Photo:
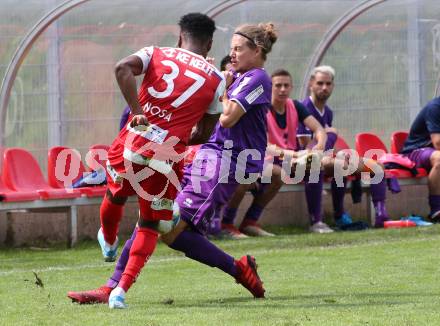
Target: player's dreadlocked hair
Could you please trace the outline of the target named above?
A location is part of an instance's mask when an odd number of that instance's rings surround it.
[[[211,18],[206,15],[199,13],[190,13],[181,17],[179,24],[182,32],[194,40],[198,40],[204,43],[210,41],[213,37],[214,32],[216,29],[215,22]]]

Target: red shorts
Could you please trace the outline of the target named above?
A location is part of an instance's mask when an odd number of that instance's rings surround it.
[[[172,219],[173,206],[174,200],[177,195],[178,189],[175,184],[177,178],[177,183],[180,187],[180,183],[183,173],[183,164],[178,163],[173,165],[170,173],[166,174],[160,173],[145,165],[138,164],[124,158],[124,146],[118,142],[114,142],[111,147],[108,154],[107,171],[107,186],[114,197],[126,197],[137,194],[138,198],[141,218],[147,221],[169,220]]]

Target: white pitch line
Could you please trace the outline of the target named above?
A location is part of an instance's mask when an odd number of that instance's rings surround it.
[[[252,250],[252,255],[265,255],[279,252],[300,250],[305,251],[321,249],[319,250],[329,250],[345,248],[352,248],[364,246],[376,246],[386,244],[392,244],[397,242],[410,243],[420,242],[428,240],[432,240],[431,236],[430,238],[405,239],[396,241],[392,241],[380,240],[360,243],[350,244],[350,243],[327,246],[297,247],[299,248],[292,247],[274,248],[268,249]],[[42,272],[52,272],[76,270],[89,269],[112,266],[114,265],[102,262],[94,264],[75,265],[63,266],[59,266],[43,268],[16,269],[5,271],[0,271],[0,276],[5,276],[18,273],[28,273],[33,271],[41,273]],[[170,263],[168,262],[182,261],[188,258],[184,256],[177,257],[159,258],[152,258],[149,262],[149,268],[153,268],[163,263]]]
[[[63,266],[58,266],[42,268],[18,269],[14,269],[7,271],[0,271],[0,276],[4,276],[19,273],[26,273],[34,271],[39,273],[44,272],[53,272],[74,270],[93,269],[103,267],[113,267],[114,265],[107,263],[101,262],[94,264],[75,265]],[[168,258],[163,258],[151,259],[148,264],[153,266],[156,264],[166,263],[168,262],[184,260],[187,257],[172,257]]]

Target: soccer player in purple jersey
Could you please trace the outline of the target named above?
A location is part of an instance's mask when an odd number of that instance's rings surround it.
[[[429,194],[430,218],[435,222],[440,222],[440,96],[433,99],[419,112],[411,126],[409,134],[401,153],[407,155],[411,160],[415,162],[417,167],[425,168],[429,172],[428,179]]]
[[[193,163],[185,169],[183,189],[176,200],[180,208],[180,220],[172,230],[162,236],[162,240],[173,249],[183,252],[186,256],[209,266],[218,268],[233,277],[257,298],[264,297],[265,290],[257,272],[257,266],[254,257],[247,255],[238,260],[224,252],[213,244],[204,236],[210,223],[216,204],[225,204],[238,185],[236,174],[243,176],[261,172],[267,143],[266,128],[266,113],[270,105],[271,91],[271,80],[263,68],[266,58],[277,38],[273,24],[243,25],[236,29],[231,41],[231,62],[235,73],[226,72],[227,91],[223,98],[223,111],[214,132],[208,142],[201,147]],[[131,245],[131,239],[126,242],[114,273],[106,285],[95,290],[80,292],[69,292],[68,296],[74,301],[82,303],[108,302],[110,290],[117,288],[126,264]],[[132,239],[136,236],[135,229]],[[250,154],[252,159],[247,159]]]
[[[335,72],[333,68],[329,66],[320,66],[313,69],[309,84],[311,94],[308,98],[304,99],[303,104],[307,107],[309,111],[321,124],[325,129],[327,133],[327,139],[326,150],[332,149],[338,137],[336,129],[332,127],[333,119],[333,113],[329,106],[326,104],[334,89],[334,80]],[[324,173],[321,173],[318,183],[312,183],[306,182],[305,186],[305,190],[308,208],[311,220],[311,224],[310,231],[320,233],[326,233],[334,231],[329,226],[322,221],[322,201],[323,179]],[[384,178],[380,183],[370,185],[372,200],[376,211],[375,224],[376,227],[383,227],[383,222],[390,219],[385,208],[386,190],[386,183]],[[337,226],[345,226],[352,223],[351,217],[345,212],[343,204],[345,193],[345,181],[343,187],[338,187],[334,178],[331,185],[334,210],[334,216]],[[305,146],[309,143],[311,134],[302,123],[298,131],[298,136],[302,145]],[[361,161],[358,172],[367,170]]]

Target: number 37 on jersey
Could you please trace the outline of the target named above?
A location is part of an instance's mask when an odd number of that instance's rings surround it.
[[[216,113],[207,108],[220,96],[224,88],[224,81],[221,73],[201,57],[185,50],[172,48],[144,48],[136,53],[142,60],[144,65],[143,72],[147,72],[145,80],[141,88],[139,99],[147,116],[153,116],[169,122],[173,119],[173,114],[177,108],[181,108],[187,110],[197,110],[212,113]],[[203,86],[203,90],[197,93]],[[164,72],[158,74],[157,71]],[[191,112],[185,112],[187,115]],[[151,73],[146,69],[150,69]]]

